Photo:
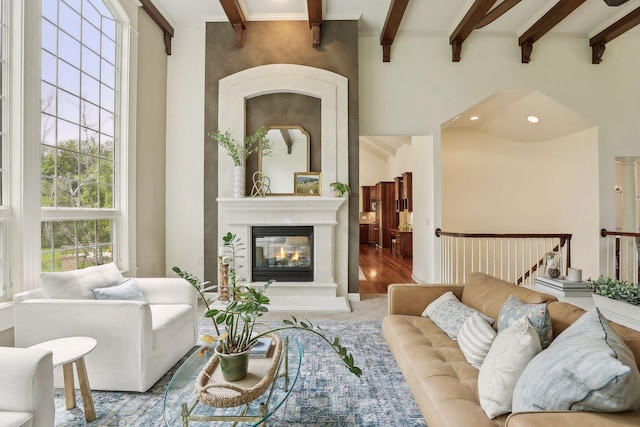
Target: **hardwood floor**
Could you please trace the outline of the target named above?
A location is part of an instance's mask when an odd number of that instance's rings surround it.
[[[359,281],[359,294],[386,294],[388,285],[394,283],[414,283],[411,277],[412,269],[412,259],[401,260],[400,258],[392,256],[390,249],[378,249],[374,246],[363,244],[360,245],[359,265],[367,279]]]

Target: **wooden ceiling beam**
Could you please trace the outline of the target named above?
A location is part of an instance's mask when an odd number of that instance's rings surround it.
[[[164,43],[165,45],[165,51],[167,55],[171,55],[171,42],[174,35],[174,29],[162,14],[155,6],[150,0],[140,0],[141,5],[142,3],[142,8],[163,32]]]
[[[606,44],[614,39],[640,24],[640,6],[590,39],[590,45],[592,48],[592,64],[600,64],[606,47]]]
[[[586,1],[587,0],[559,0],[557,4],[550,9],[544,16],[537,21],[519,37],[519,45],[521,46],[522,58],[522,63],[529,63],[532,50],[533,44]]]
[[[391,0],[389,8],[381,34],[380,43],[383,48],[383,62],[390,62],[390,57],[391,45],[392,45],[399,28],[407,6],[410,0]]]
[[[312,38],[312,46],[316,47],[320,46],[321,36],[321,29],[323,21],[322,8],[322,0],[307,0],[309,22],[309,26],[311,30]]]
[[[236,48],[242,48],[244,45],[244,32],[247,27],[247,20],[239,4],[238,0],[219,0],[235,33],[235,44]]]
[[[504,14],[519,3],[522,0],[504,0],[492,9],[476,24],[475,29],[483,28],[484,26],[488,25]]]
[[[450,43],[452,47],[452,62],[460,62],[462,44],[475,28],[480,21],[485,18],[487,14],[491,9],[497,0],[476,0],[459,23],[453,32],[450,37]]]

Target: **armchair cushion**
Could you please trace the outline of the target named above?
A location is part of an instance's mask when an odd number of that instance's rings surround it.
[[[124,300],[145,301],[142,291],[134,278],[130,278],[123,283],[119,285],[100,288],[94,288],[91,290],[96,300]]]
[[[84,269],[62,272],[56,272],[42,273],[40,279],[40,284],[47,298],[58,299],[95,299],[91,289],[113,286],[121,284],[125,279],[120,272],[114,263],[110,263],[102,265],[89,267]]]

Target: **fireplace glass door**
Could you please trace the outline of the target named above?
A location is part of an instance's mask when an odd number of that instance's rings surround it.
[[[271,280],[286,282],[313,282],[313,226],[265,226],[263,227],[252,227],[252,281],[257,282]]]

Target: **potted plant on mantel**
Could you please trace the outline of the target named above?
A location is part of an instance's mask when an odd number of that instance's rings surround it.
[[[229,232],[223,238],[224,246],[230,256],[224,260],[229,266],[229,293],[232,299],[224,308],[219,309],[210,307],[217,297],[207,298],[204,293],[208,282],[202,282],[194,275],[177,267],[173,267],[173,271],[186,280],[195,288],[206,307],[205,317],[211,317],[216,336],[205,335],[202,340],[209,343],[217,342],[215,351],[219,358],[223,376],[228,381],[235,381],[243,378],[247,374],[249,359],[249,352],[252,346],[256,344],[259,338],[268,334],[289,329],[303,330],[315,334],[329,345],[340,358],[349,371],[359,377],[363,371],[355,365],[353,355],[342,346],[338,337],[332,339],[328,338],[319,326],[315,326],[309,321],[299,322],[293,315],[290,320],[285,320],[283,326],[271,327],[265,324],[256,322],[259,317],[268,312],[269,299],[264,293],[271,281],[261,290],[239,284],[242,280],[238,278],[237,273],[238,269],[243,267],[236,264],[237,258],[242,258],[240,251],[244,249],[240,238]]]
[[[226,149],[228,154],[234,162],[234,198],[243,197],[245,194],[245,162],[250,155],[261,150],[262,156],[271,156],[272,144],[266,136],[268,129],[265,127],[260,127],[256,132],[246,137],[244,144],[236,143],[229,131],[223,133],[219,130],[209,134],[209,137],[218,142],[218,144]]]
[[[602,275],[596,280],[588,280],[590,286],[594,291],[593,297],[594,303],[607,318],[618,323],[636,330],[640,330],[640,284],[625,281],[612,278],[606,278]]]

